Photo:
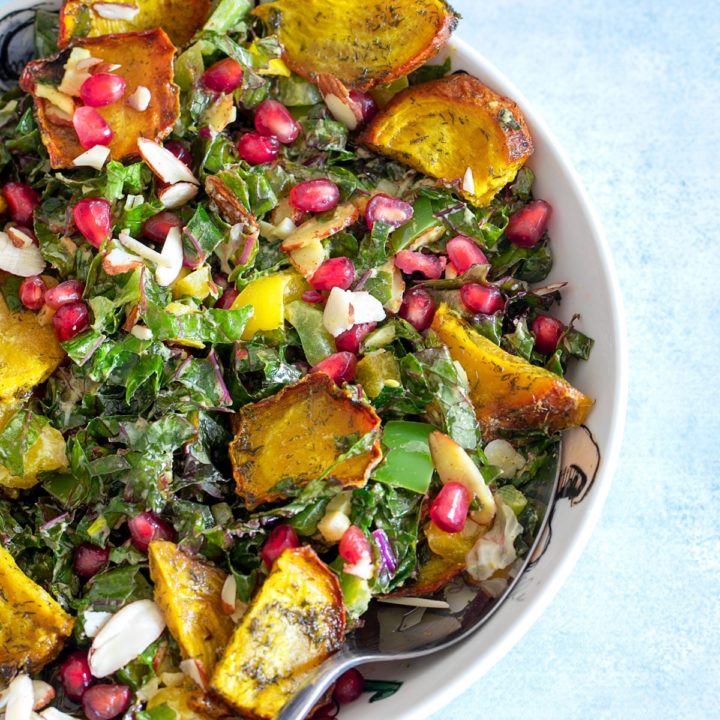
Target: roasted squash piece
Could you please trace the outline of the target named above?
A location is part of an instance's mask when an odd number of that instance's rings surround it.
[[[130,4],[130,10],[134,6],[137,10],[131,19],[111,19],[112,9],[107,7],[109,0],[66,0],[61,8],[58,47],[64,47],[77,37],[94,37],[134,31],[143,31],[162,27],[175,45],[182,46],[188,43],[196,32],[207,20],[211,6],[210,0],[134,0]]]
[[[230,445],[230,456],[237,485],[236,491],[248,508],[286,498],[289,492],[325,474],[344,486],[362,487],[382,456],[378,434],[380,419],[370,405],[352,399],[349,393],[340,389],[328,375],[318,372],[308,375],[297,383],[286,387],[274,396],[242,408],[236,417],[236,434]],[[343,460],[342,455],[364,439],[371,443],[367,449]]]
[[[203,672],[209,677],[219,656],[231,637],[234,627],[232,620],[222,609],[221,593],[226,577],[224,572],[192,558],[180,550],[175,543],[164,541],[155,541],[150,544],[148,553],[151,577],[155,584],[154,593],[155,601],[162,610],[170,632],[177,642],[184,657],[194,659],[201,663]]]
[[[66,613],[51,595],[24,574],[8,551],[0,546],[0,680],[6,680],[18,671],[38,672],[59,654],[66,640],[72,632],[75,619]]]
[[[65,354],[56,339],[52,325],[42,326],[38,323],[36,314],[32,312],[11,312],[0,297],[0,404],[4,404],[26,393],[36,385],[46,380],[58,366],[63,359]]]
[[[256,7],[254,13],[277,31],[284,49],[283,58],[288,66],[306,79],[315,80],[318,74],[328,73],[335,76],[347,86],[365,90],[378,84],[387,84],[417,68],[436,55],[446,42],[457,23],[457,17],[444,0],[395,0],[391,3],[375,2],[357,2],[353,0],[307,0],[301,3],[296,0],[276,0]]]
[[[447,346],[453,359],[460,363],[469,377],[470,395],[485,440],[497,437],[507,430],[546,429],[556,431],[583,424],[594,402],[562,378],[544,368],[533,365],[521,358],[508,353],[474,330],[461,318],[442,303],[436,313],[431,328]]]
[[[345,613],[341,590],[336,576],[308,546],[284,551],[275,562],[270,574],[236,630],[211,679],[210,689],[244,717],[262,720],[275,718],[283,706],[302,685],[307,673],[339,649],[344,639]]]
[[[138,154],[137,141],[140,136],[159,141],[170,133],[179,114],[179,89],[173,82],[173,61],[175,48],[163,30],[157,29],[146,32],[111,35],[77,40],[72,47],[87,50],[93,58],[121,66],[121,73],[127,83],[126,97],[106,107],[96,108],[114,132],[109,146],[112,159],[122,160]],[[37,119],[43,141],[49,153],[51,165],[55,169],[73,167],[73,159],[84,152],[71,123],[56,124],[47,110],[53,107],[47,98],[38,96],[38,88],[56,88],[61,85],[72,49],[68,48],[49,58],[30,62],[24,69],[20,79],[20,88],[33,95]],[[152,96],[146,111],[138,111],[128,105],[126,100],[140,86],[148,87]]]
[[[455,75],[413,86],[399,93],[371,122],[361,136],[361,142],[378,152],[399,160],[430,176],[456,186],[463,196],[476,205],[486,205],[501,188],[514,179],[518,171],[533,152],[532,140],[521,110],[513,101],[497,94],[474,77],[463,74]]]

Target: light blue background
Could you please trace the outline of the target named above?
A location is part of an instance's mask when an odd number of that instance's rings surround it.
[[[520,643],[468,692],[434,716],[432,720],[496,719],[685,719],[720,718],[720,492],[718,438],[720,427],[720,321],[718,286],[720,282],[720,5],[710,0],[450,0],[464,16],[458,32],[513,80],[554,132],[579,171],[604,224],[624,293],[630,356],[629,414],[620,464],[602,519],[573,575],[547,611]]]

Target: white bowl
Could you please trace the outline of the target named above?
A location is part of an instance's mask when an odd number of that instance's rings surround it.
[[[564,442],[561,498],[556,504],[542,551],[523,576],[510,597],[475,635],[446,652],[409,663],[382,663],[363,669],[368,678],[400,680],[404,683],[395,695],[369,707],[366,696],[342,710],[342,720],[366,720],[379,714],[398,720],[426,717],[460,694],[498,661],[517,642],[548,605],[569,574],[585,546],[602,510],[618,458],[626,408],[626,356],[621,298],[606,241],[580,181],[563,151],[517,89],[491,64],[460,39],[452,39],[444,55],[451,54],[454,70],[466,70],[495,90],[515,100],[523,110],[534,138],[535,152],[530,164],[536,174],[535,194],[551,203],[554,209],[550,227],[555,263],[549,280],[566,280],[571,283],[563,293],[562,314],[565,321],[575,312],[582,314],[578,327],[596,340],[589,362],[575,364],[569,377],[573,383],[597,401],[584,430],[571,431]],[[0,49],[0,65],[7,66],[28,42],[30,13],[20,11],[36,6],[35,0],[0,0],[0,18],[16,12],[14,17],[0,23],[3,45]],[[57,7],[60,2],[41,3],[41,7]],[[0,66],[0,82],[6,79]]]
[[[496,91],[513,99],[522,108],[534,139],[535,151],[529,164],[536,174],[534,196],[547,200],[554,209],[549,228],[555,262],[548,281],[569,281],[569,286],[562,292],[561,319],[568,320],[576,312],[582,316],[577,326],[596,340],[588,362],[576,362],[568,378],[596,401],[585,428],[566,432],[563,444],[560,499],[556,502],[549,526],[536,557],[507,600],[475,635],[445,652],[411,662],[375,664],[362,669],[368,678],[403,681],[398,693],[372,706],[362,699],[342,709],[341,720],[363,720],[379,716],[407,720],[426,717],[443,707],[475,682],[511,649],[543,612],[567,578],[589,540],[604,505],[617,464],[625,419],[627,392],[627,364],[621,295],[602,228],[572,165],[547,128],[520,93],[508,79],[462,39],[453,38],[444,56],[451,55],[453,70],[466,70]]]

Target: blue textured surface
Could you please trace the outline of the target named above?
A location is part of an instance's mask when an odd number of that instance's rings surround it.
[[[457,720],[476,717],[553,719],[720,718],[720,479],[718,470],[720,314],[717,288],[720,276],[720,237],[717,219],[720,208],[720,11],[712,0],[572,0],[568,2],[545,0],[452,0],[464,19],[458,31],[514,81],[553,131],[579,171],[604,224],[621,281],[627,317],[630,355],[629,414],[620,465],[601,521],[573,575],[548,610],[522,641],[466,694],[434,716],[433,720]]]

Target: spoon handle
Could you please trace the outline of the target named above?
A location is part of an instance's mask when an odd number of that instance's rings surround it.
[[[277,717],[277,720],[302,720],[307,717],[329,687],[342,673],[361,662],[361,658],[348,654],[342,650],[330,657],[315,669],[305,684],[282,709]]]

